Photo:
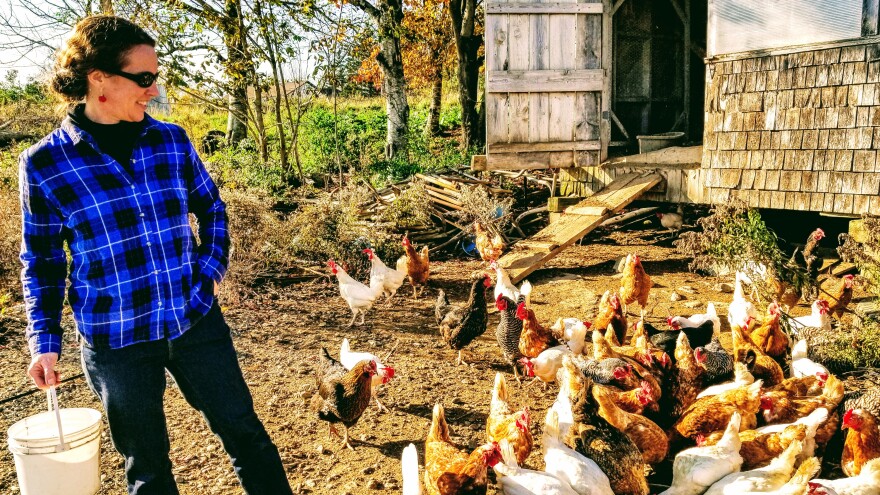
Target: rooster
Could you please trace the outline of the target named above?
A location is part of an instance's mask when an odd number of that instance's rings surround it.
[[[418,299],[419,291],[419,287],[423,288],[426,284],[430,274],[429,248],[425,245],[418,253],[415,249],[406,235],[404,235],[402,242],[406,254],[397,260],[396,267],[398,271],[405,271],[408,279],[413,287],[413,297]]]
[[[488,469],[501,461],[501,454],[497,443],[488,443],[478,447],[469,454],[460,450],[451,442],[449,430],[442,405],[438,403],[434,406],[431,426],[425,444],[425,464],[424,483],[427,495],[486,494],[488,479]]]
[[[350,344],[347,338],[344,338],[340,347],[340,361],[347,370],[351,370],[358,363],[364,360],[370,360],[376,363],[377,373],[372,379],[371,384],[371,389],[372,397],[375,401],[380,411],[388,412],[388,410],[378,399],[378,391],[380,386],[386,384],[394,377],[395,371],[393,367],[384,366],[381,362],[375,355],[364,352],[352,352],[350,348]]]
[[[872,459],[880,458],[880,427],[878,427],[877,418],[869,412],[861,409],[850,409],[844,414],[842,428],[849,429],[846,436],[841,462],[842,471],[848,476],[858,476],[866,463]]]
[[[353,314],[352,320],[347,327],[353,326],[358,315],[361,317],[360,324],[363,325],[366,312],[370,310],[375,302],[383,291],[383,286],[379,285],[372,288],[350,277],[342,267],[337,265],[332,259],[328,261],[328,265],[338,281],[341,295],[345,300]]]
[[[490,238],[490,234],[483,226],[480,222],[475,222],[473,227],[475,232],[475,243],[482,260],[489,262],[497,260],[502,254],[505,247],[504,241],[499,233]]]
[[[850,302],[852,298],[853,285],[854,275],[849,274],[839,278],[829,275],[829,277],[823,280],[819,288],[819,299],[826,301],[829,306],[829,313],[840,319]]]
[[[402,285],[406,277],[406,272],[387,267],[381,259],[376,255],[372,249],[367,248],[362,251],[367,255],[371,263],[370,280],[370,287],[373,288],[378,285],[382,285],[382,292],[386,297],[386,302],[390,303],[391,298],[393,298],[397,291]]]
[[[351,370],[347,370],[341,363],[330,356],[326,349],[322,347],[322,352],[319,356],[320,363],[317,374],[317,392],[312,396],[311,403],[312,410],[317,411],[319,419],[326,421],[330,424],[330,434],[338,436],[335,424],[342,423],[344,428],[343,445],[353,450],[349,440],[349,434],[348,429],[356,423],[370,403],[372,395],[371,385],[373,376],[377,374],[376,362],[371,360],[364,360],[357,363]]]
[[[637,301],[642,309],[646,307],[652,283],[651,279],[645,271],[638,255],[627,255],[625,263],[622,272],[621,286],[619,290],[620,297],[623,303],[628,305],[633,302]],[[619,339],[619,342],[624,342]]]
[[[503,438],[510,442],[514,450],[517,462],[521,464],[530,455],[533,445],[533,439],[530,429],[530,415],[528,406],[517,412],[513,412],[507,402],[508,394],[506,381],[501,373],[496,373],[490,406],[490,411],[487,418],[486,429],[487,437],[490,442],[500,442]]]
[[[487,302],[485,296],[485,291],[491,284],[491,279],[487,274],[472,283],[468,301],[464,305],[456,306],[451,306],[443,290],[441,288],[436,302],[435,313],[441,335],[445,342],[453,349],[458,351],[457,364],[465,364],[462,358],[462,349],[485,332],[488,322]]]

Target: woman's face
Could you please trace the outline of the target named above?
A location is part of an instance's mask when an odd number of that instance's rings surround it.
[[[136,122],[143,120],[147,105],[151,99],[159,95],[157,87],[155,82],[147,88],[140,87],[137,83],[122,76],[106,73],[100,88],[96,88],[98,93],[95,97],[93,108],[95,116],[99,118],[96,122],[107,124],[117,123],[121,121]],[[156,53],[154,48],[148,45],[136,45],[128,53],[120,70],[130,74],[149,72],[154,74],[158,72],[158,62]],[[103,102],[97,101],[97,96],[102,95],[107,99]]]

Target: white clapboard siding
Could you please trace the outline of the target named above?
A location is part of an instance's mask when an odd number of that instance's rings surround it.
[[[486,96],[487,147],[486,169],[566,168],[598,165],[607,155],[610,127],[605,116],[609,115],[611,26],[608,0],[578,1],[520,1],[488,0],[486,7]]]

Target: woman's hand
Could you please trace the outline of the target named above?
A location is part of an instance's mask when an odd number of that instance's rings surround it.
[[[59,357],[58,353],[51,352],[36,355],[33,357],[27,373],[31,378],[37,387],[41,389],[47,389],[53,386],[60,384],[60,374],[55,368]]]
[[[214,281],[214,294],[215,296],[219,295],[220,289],[220,285],[218,282]]]

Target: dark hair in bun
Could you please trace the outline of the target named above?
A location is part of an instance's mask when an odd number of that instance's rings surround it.
[[[92,70],[120,70],[129,51],[134,47],[140,45],[155,46],[155,41],[145,30],[124,18],[107,15],[96,15],[86,17],[77,23],[70,36],[56,53],[55,69],[48,81],[49,90],[66,103],[74,103],[84,99],[88,91],[87,76]]]

